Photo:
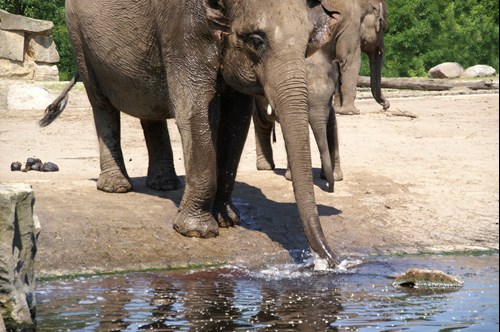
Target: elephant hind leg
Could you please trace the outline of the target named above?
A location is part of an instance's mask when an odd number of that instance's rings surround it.
[[[143,129],[148,150],[149,162],[147,180],[147,185],[151,188],[159,190],[177,190],[180,186],[180,181],[176,173],[174,165],[172,149],[167,125],[164,120],[156,121],[141,120],[141,124]]]
[[[99,145],[100,153],[100,167],[101,171],[97,183],[97,189],[107,192],[114,193],[124,193],[132,190],[132,184],[126,170],[120,141],[121,137],[120,130],[120,112],[108,102],[93,102],[94,99],[92,95],[90,98],[93,108],[94,118]]]

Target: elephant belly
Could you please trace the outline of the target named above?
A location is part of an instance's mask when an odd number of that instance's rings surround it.
[[[144,82],[139,78],[131,78],[114,82],[107,87],[102,89],[110,103],[118,110],[127,114],[141,119],[150,120],[162,120],[173,117],[174,115],[169,106],[169,100],[167,94],[166,88],[161,88],[167,84],[156,80],[151,83]]]

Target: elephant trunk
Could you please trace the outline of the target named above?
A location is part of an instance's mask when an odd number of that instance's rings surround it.
[[[388,109],[390,107],[390,103],[383,94],[381,88],[382,71],[383,67],[384,57],[384,49],[383,45],[376,48],[375,47],[375,51],[368,54],[369,58],[370,66],[370,79],[371,91],[374,98],[384,109]]]
[[[266,94],[271,104],[276,111],[282,128],[292,179],[295,197],[303,227],[311,249],[322,258],[327,260],[331,268],[338,264],[337,257],[327,244],[320,222],[315,199],[313,186],[309,132],[307,83],[305,69],[305,60],[301,58],[294,61],[276,61],[276,75],[269,80],[270,84],[266,90]]]

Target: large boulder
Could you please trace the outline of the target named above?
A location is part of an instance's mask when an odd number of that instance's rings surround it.
[[[12,84],[8,87],[7,102],[7,109],[12,110],[44,110],[48,105],[52,103],[53,98],[47,90],[42,87],[28,84],[20,84],[16,83]]]
[[[0,9],[0,29],[10,31],[17,31],[21,30],[33,33],[44,34],[49,35],[54,26],[53,22],[41,20],[34,19],[12,14],[4,10]]]
[[[8,31],[0,30],[0,58],[17,61],[24,62],[24,40],[25,36],[23,31]]]
[[[5,79],[45,81],[59,81],[59,73],[56,64],[59,62],[60,58],[51,35],[54,24],[49,21],[38,20],[8,13],[4,10],[0,10],[0,77]]]
[[[475,65],[467,68],[461,76],[465,78],[480,77],[492,76],[496,75],[496,71],[493,67],[485,65],[482,65],[478,64],[480,65]]]
[[[35,285],[34,266],[37,249],[37,241],[40,230],[40,225],[33,211],[35,200],[33,189],[30,184],[0,184],[0,314],[3,318],[6,328],[10,330],[16,330],[33,327],[35,317]]]
[[[430,69],[428,73],[429,78],[437,78],[441,79],[446,78],[457,78],[461,76],[463,74],[464,70],[462,66],[458,63],[454,62],[447,62],[438,65]]]

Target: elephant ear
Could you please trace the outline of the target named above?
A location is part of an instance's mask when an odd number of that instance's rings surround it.
[[[332,17],[337,17],[337,20],[340,21],[341,13],[341,6],[340,1],[336,0],[319,0],[323,8],[328,15]]]
[[[224,38],[229,32],[229,20],[224,14],[225,10],[224,3],[220,0],[204,0],[204,4],[206,11],[207,19],[209,23],[209,27],[212,33],[217,40],[221,43],[223,42]]]
[[[317,3],[321,4],[322,11],[320,15],[315,15],[313,19],[314,27],[309,40],[306,53],[306,58],[312,55],[331,40],[334,26],[342,20],[342,10],[336,5],[338,1],[332,0],[316,0]]]

